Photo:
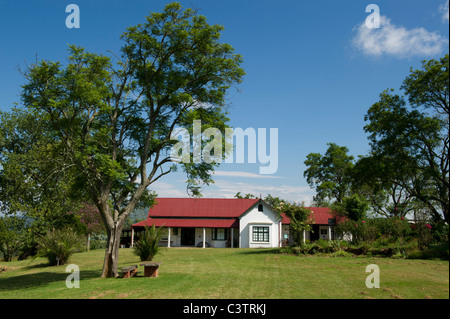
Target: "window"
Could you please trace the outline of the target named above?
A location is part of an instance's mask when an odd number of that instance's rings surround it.
[[[258,206],[258,211],[262,212],[263,210],[263,206],[264,205],[260,204]]]
[[[269,242],[269,227],[264,226],[264,227],[259,226],[255,226],[253,227],[252,240],[254,242]]]
[[[230,234],[229,229],[221,228],[215,228],[214,230],[213,228],[212,240],[226,240],[229,238]]]
[[[321,230],[320,228],[320,234],[323,235],[327,235],[328,233],[327,229],[322,228]]]

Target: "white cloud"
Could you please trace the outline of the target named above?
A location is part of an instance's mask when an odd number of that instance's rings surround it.
[[[353,45],[367,55],[374,56],[391,55],[399,57],[422,56],[426,56],[438,54],[444,50],[448,44],[448,39],[435,32],[430,32],[421,27],[408,30],[401,26],[397,26],[391,23],[390,19],[385,16],[380,16],[380,28],[368,28],[364,22],[355,27],[356,34],[353,40]]]
[[[251,194],[257,197],[262,196],[262,198],[266,197],[269,193],[272,196],[299,203],[303,202],[307,205],[311,205],[315,191],[308,186],[286,185],[288,184],[276,185],[270,183],[259,183],[259,179],[255,179],[254,183],[250,182],[240,182],[230,181],[223,178],[215,178],[215,182],[209,186],[202,187],[202,194],[204,198],[233,198],[239,192],[244,195],[247,194]],[[183,181],[177,182],[163,182],[157,181],[150,186],[150,190],[155,191],[159,197],[177,197],[184,198],[188,197],[186,190],[186,185]],[[254,176],[258,176],[256,173]]]
[[[239,192],[242,194],[251,194],[258,197],[261,195],[263,198],[269,194],[275,197],[279,197],[283,199],[299,203],[304,202],[306,206],[311,204],[315,194],[314,191],[307,186],[279,185],[244,183],[238,182],[238,183],[221,180],[216,180],[214,185],[210,187],[205,187],[203,190],[204,197],[217,198],[233,198]]]
[[[180,187],[179,186],[175,186],[169,183],[157,181],[150,185],[150,190],[154,191],[157,193],[158,197],[187,197],[187,194],[186,189],[179,189]],[[185,187],[185,184],[182,184],[181,187]]]
[[[446,2],[439,7],[439,10],[442,14],[442,18],[443,22],[449,22],[449,0],[446,1]]]

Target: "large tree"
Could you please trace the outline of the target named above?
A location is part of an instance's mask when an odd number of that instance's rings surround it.
[[[317,205],[327,205],[334,200],[340,204],[345,197],[350,196],[351,190],[351,170],[354,165],[353,161],[354,157],[348,154],[349,151],[347,147],[338,145],[334,143],[328,143],[328,148],[325,154],[315,153],[309,153],[304,163],[308,167],[304,172],[304,176],[310,186],[316,190],[316,194],[314,200]]]
[[[380,170],[377,175],[385,184],[397,186],[408,193],[410,197],[426,206],[435,220],[443,219],[448,223],[449,201],[449,107],[449,86],[448,55],[439,60],[424,61],[421,70],[412,70],[409,76],[405,80],[402,86],[407,98],[394,93],[393,89],[384,91],[380,96],[380,100],[370,108],[365,118],[369,123],[365,126],[365,131],[370,134],[369,138],[373,156],[379,164]]]
[[[160,13],[151,13],[143,23],[129,28],[121,37],[124,42],[120,54],[112,58],[88,52],[80,47],[70,46],[70,56],[65,66],[58,62],[42,61],[30,66],[25,73],[27,81],[23,88],[22,101],[27,109],[46,122],[47,134],[52,137],[58,148],[57,167],[61,169],[71,166],[78,174],[74,184],[86,189],[101,215],[108,234],[102,277],[118,277],[117,267],[120,235],[123,224],[136,205],[148,195],[148,187],[157,180],[173,171],[174,167],[170,153],[171,148],[177,141],[172,140],[172,134],[177,127],[185,127],[192,133],[193,119],[201,120],[203,124],[216,127],[223,131],[228,120],[225,109],[226,93],[230,87],[240,82],[245,72],[240,67],[242,59],[229,44],[224,44],[219,41],[223,26],[208,24],[205,17],[190,9],[183,9],[179,3],[171,3]],[[188,188],[197,193],[199,183],[211,183],[211,173],[218,162],[191,161],[180,164],[188,176]]]
[[[398,181],[401,175],[400,167],[396,167],[395,163],[385,159],[381,154],[371,153],[369,155],[360,157],[356,163],[352,171],[352,184],[353,192],[359,194],[367,199],[374,213],[388,217],[395,216],[400,217],[404,217],[415,208],[414,199],[405,187]]]

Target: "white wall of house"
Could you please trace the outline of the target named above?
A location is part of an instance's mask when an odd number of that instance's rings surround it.
[[[258,210],[258,204],[254,206],[240,217],[239,240],[239,247],[244,248],[264,248],[279,247],[281,232],[280,217],[266,204],[262,203],[263,212]]]

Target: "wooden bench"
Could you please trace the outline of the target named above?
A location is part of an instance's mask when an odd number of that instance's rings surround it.
[[[143,263],[139,265],[144,266],[144,276],[147,277],[158,277],[159,275],[159,267],[162,262],[143,262]]]
[[[121,269],[122,274],[122,278],[128,278],[136,276],[137,272],[137,265],[133,265],[131,266],[125,267]]]

